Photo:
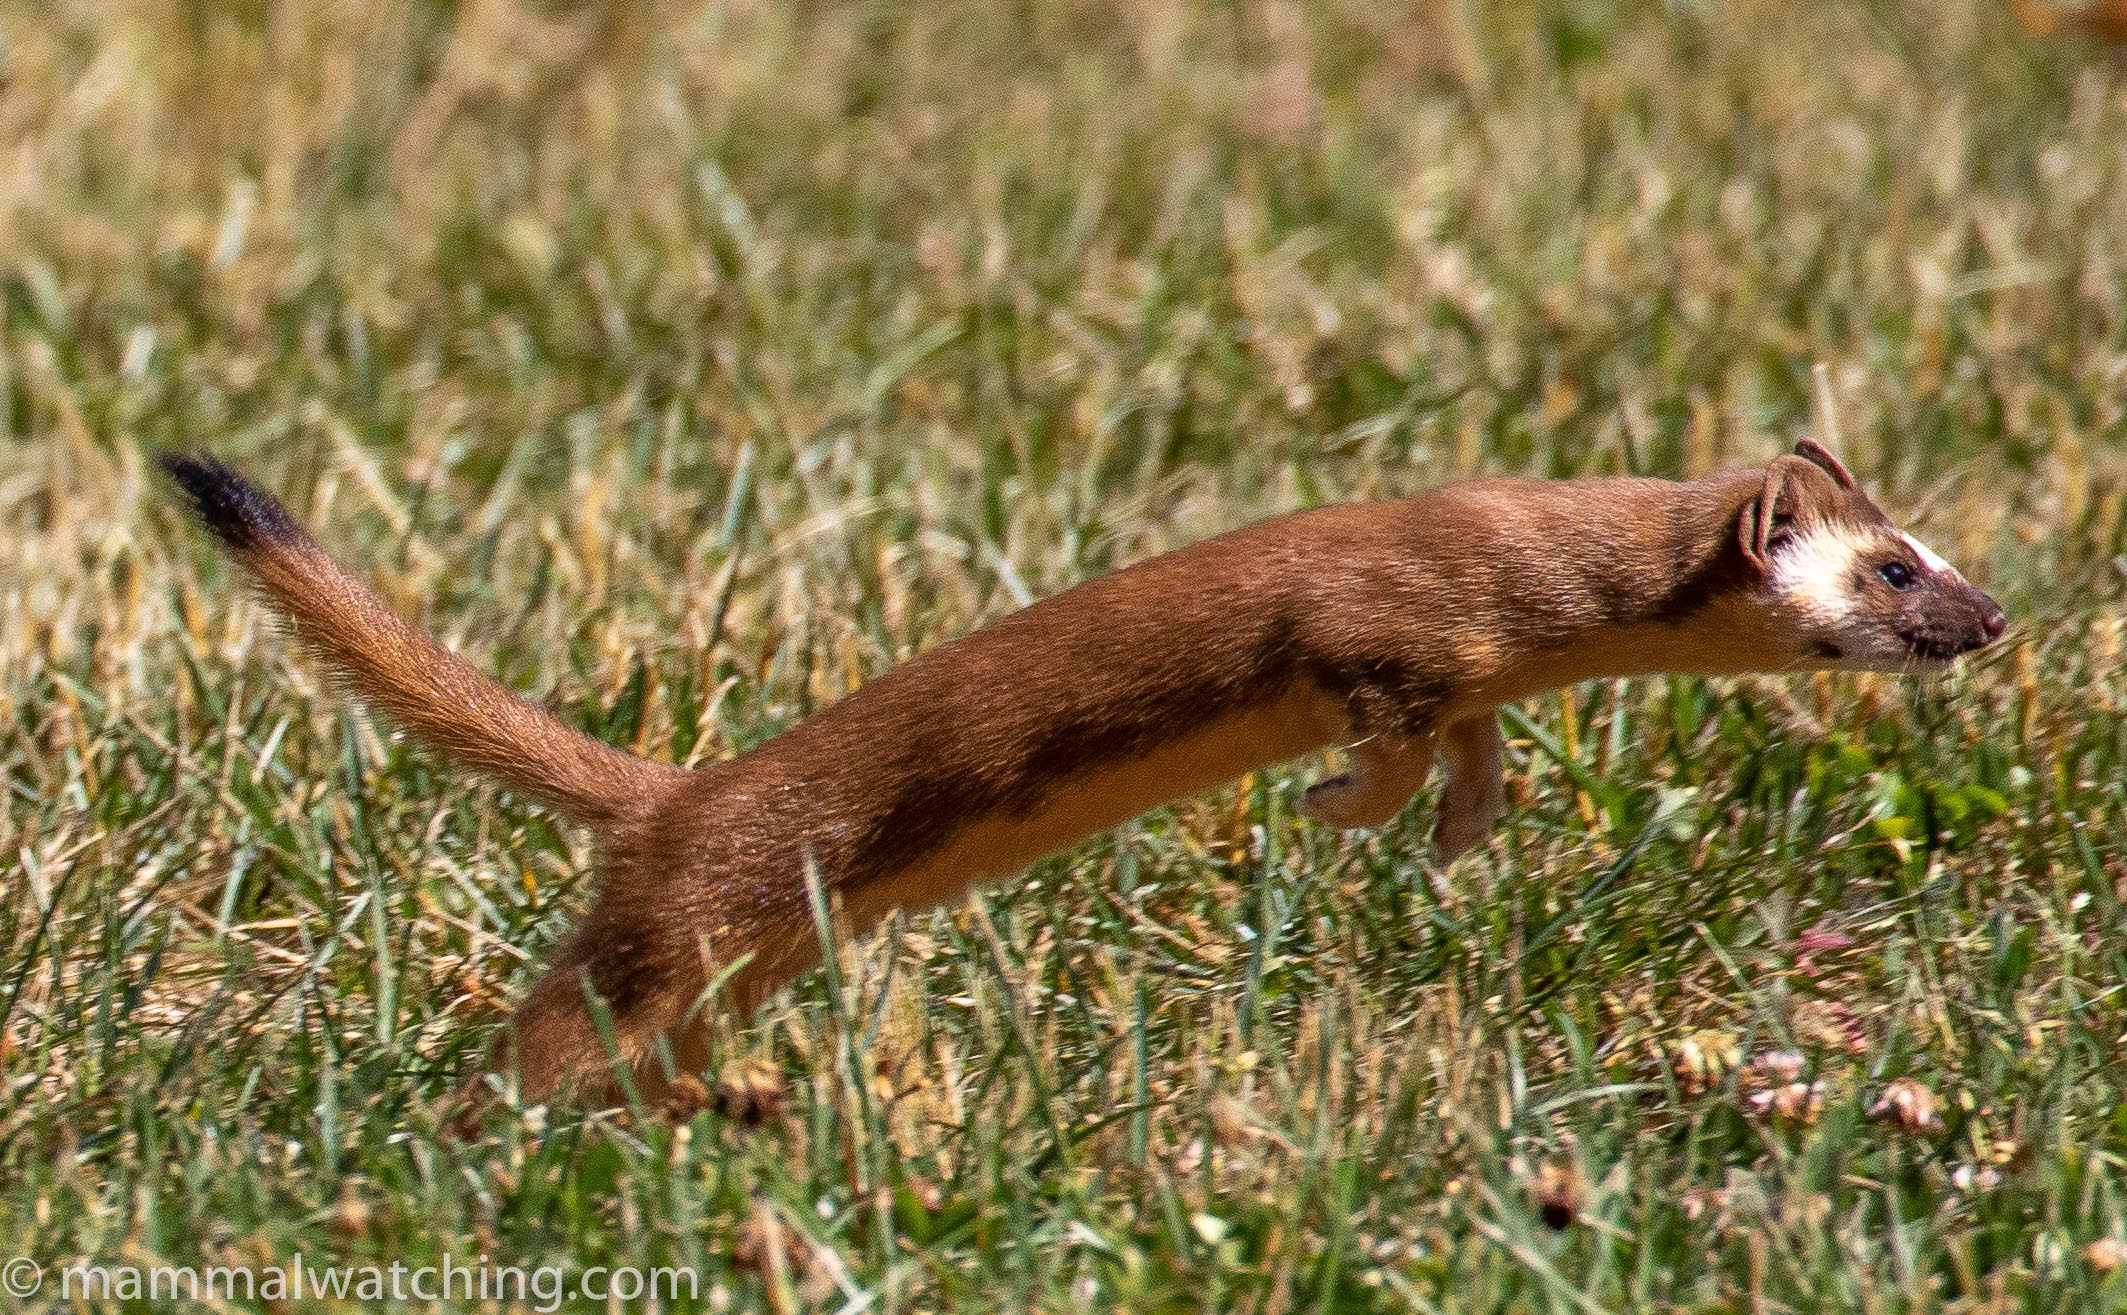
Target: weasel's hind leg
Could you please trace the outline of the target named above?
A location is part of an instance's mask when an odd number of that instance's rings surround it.
[[[514,1011],[481,1069],[462,1083],[453,1101],[461,1107],[452,1126],[461,1135],[471,1135],[492,1096],[489,1075],[516,1075],[520,1099],[526,1103],[543,1102],[574,1082],[585,1082],[585,1092],[618,1099],[617,1083],[598,1080],[609,1068],[608,1048],[586,995],[587,986],[604,1003],[620,1058],[642,1079],[662,1078],[661,1066],[639,1063],[700,989],[701,975],[687,971],[686,962],[648,947],[619,942],[586,928],[575,935]],[[662,1098],[662,1082],[656,1081],[657,1090],[641,1092],[648,1101]]]
[[[1502,760],[1503,741],[1495,712],[1451,723],[1441,737],[1441,753],[1447,762],[1449,775],[1441,796],[1432,839],[1438,860],[1445,865],[1484,839],[1505,806]]]
[[[712,1031],[718,1016],[751,1017],[780,983],[818,958],[810,951],[815,935],[808,931],[763,932],[743,960],[723,970],[704,948],[701,973],[693,978],[693,991],[664,1014],[662,1026],[644,1034],[640,1052],[633,1058],[632,1077],[637,1093],[647,1107],[666,1104],[679,1077],[707,1077],[712,1047]],[[624,1097],[615,1082],[602,1087],[604,1103],[617,1104]],[[708,983],[719,981],[713,994]]]
[[[1381,827],[1396,818],[1429,776],[1434,750],[1433,736],[1382,732],[1371,736],[1346,749],[1352,761],[1350,772],[1318,783],[1307,790],[1299,807],[1303,815],[1343,828]]]
[[[778,923],[746,924],[719,947],[682,939],[675,931],[631,929],[622,917],[593,910],[583,927],[570,939],[516,1009],[482,1067],[459,1087],[452,1129],[461,1136],[474,1136],[492,1094],[490,1076],[516,1074],[521,1101],[539,1103],[574,1085],[587,1108],[621,1104],[626,1097],[586,995],[586,983],[607,1010],[619,1056],[646,1108],[665,1104],[677,1076],[699,1074],[707,1063],[711,1021],[720,1008],[748,1015],[788,976],[812,962],[810,930]],[[704,999],[718,956],[727,955],[736,966],[713,999]],[[658,1042],[666,1038],[671,1058],[669,1071]]]

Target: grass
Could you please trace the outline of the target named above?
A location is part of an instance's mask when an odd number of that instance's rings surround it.
[[[1995,3],[1366,4],[660,4],[592,11],[507,0],[145,4],[0,5],[0,780],[0,1248],[59,1265],[469,1264],[686,1266],[699,1284],[674,1310],[2045,1311],[2126,1306],[2127,1122],[2122,704],[2127,85],[2096,50],[2026,39]],[[582,895],[581,840],[349,711],[289,649],[147,473],[152,445],[207,445],[280,491],[397,604],[580,726],[654,756],[695,763],[740,752],[902,657],[1088,575],[1271,512],[1487,472],[1685,474],[1766,456],[1814,426],[1820,362],[1845,453],[1890,509],[2000,596],[2020,627],[2005,653],[1930,686],[1864,678],[1609,683],[1534,703],[1510,717],[1511,823],[1444,878],[1417,858],[1427,811],[1356,840],[1293,819],[1305,763],[1154,815],[954,909],[910,915],[720,1037],[721,1110],[504,1118],[475,1146],[438,1138],[435,1102]]]

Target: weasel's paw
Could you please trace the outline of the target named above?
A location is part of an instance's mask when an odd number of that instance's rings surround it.
[[[1308,788],[1298,806],[1302,815],[1344,829],[1365,829],[1386,825],[1401,812],[1403,801],[1385,802],[1368,796],[1360,781],[1348,774],[1327,779]]]
[[[1444,867],[1485,839],[1497,817],[1497,812],[1486,810],[1444,810],[1437,817],[1433,833],[1433,847],[1436,860]]]

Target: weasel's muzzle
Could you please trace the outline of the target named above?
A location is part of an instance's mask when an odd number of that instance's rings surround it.
[[[2007,622],[2003,611],[1989,595],[1957,577],[1934,579],[1899,628],[1899,635],[1915,658],[1931,662],[1947,662],[1991,644],[2006,632]]]

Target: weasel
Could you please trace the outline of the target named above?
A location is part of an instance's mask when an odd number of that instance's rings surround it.
[[[1335,827],[1375,827],[1396,818],[1441,758],[1448,769],[1431,837],[1442,862],[1478,843],[1503,808],[1499,706],[1588,678],[1845,669],[1906,673],[1941,668],[2004,633],[2003,611],[1948,564],[1893,525],[1830,451],[1804,440],[1791,456],[1686,482],[1639,478],[1467,481],[1393,501],[1329,506],[1268,519],[1093,579],[918,656],[740,757],[692,771],[631,756],[565,726],[408,625],[319,545],[279,502],[209,456],[168,454],[162,461],[197,513],[304,641],[362,698],[447,755],[596,833],[599,871],[594,902],[516,1010],[486,1064],[536,1101],[598,1064],[605,1052],[585,990],[602,999],[624,1058],[661,1091],[660,1038],[683,1069],[705,1063],[703,997],[719,975],[728,1001],[746,1011],[816,957],[807,866],[857,930],[896,910],[942,902],[1150,809],[1268,765],[1337,745],[1350,769],[1306,790],[1300,811]],[[481,1072],[460,1091],[475,1112],[492,1090]]]

